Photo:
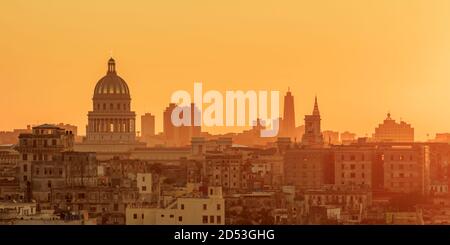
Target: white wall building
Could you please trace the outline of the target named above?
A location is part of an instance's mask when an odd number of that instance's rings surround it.
[[[221,187],[208,187],[208,195],[204,197],[182,197],[178,198],[171,204],[164,208],[146,207],[135,207],[131,206],[126,208],[126,224],[129,225],[209,225],[223,225],[225,221],[225,202],[222,193]]]

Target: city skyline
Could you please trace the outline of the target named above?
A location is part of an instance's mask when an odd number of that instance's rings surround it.
[[[322,107],[323,129],[355,132],[359,136],[371,135],[377,124],[390,112],[396,120],[401,118],[414,126],[417,139],[423,141],[436,134],[449,131],[450,115],[443,113],[441,107],[446,104],[446,92],[448,88],[448,63],[450,38],[445,25],[449,17],[445,12],[449,3],[440,1],[380,1],[376,3],[353,1],[318,3],[293,2],[256,4],[231,2],[218,5],[193,5],[178,2],[121,4],[102,1],[69,3],[32,3],[16,1],[2,4],[1,26],[5,33],[0,43],[3,58],[0,62],[3,90],[8,91],[0,99],[2,105],[0,113],[10,119],[0,121],[0,130],[7,130],[32,124],[61,121],[77,125],[84,135],[85,113],[90,107],[91,90],[104,68],[104,59],[112,53],[120,62],[120,73],[126,78],[133,92],[134,104],[133,109],[139,116],[149,112],[155,114],[158,133],[162,128],[162,113],[173,91],[180,89],[190,90],[195,81],[202,81],[207,89],[225,90],[280,89],[282,95],[289,86],[295,96],[296,122],[301,121],[302,116],[309,113],[311,100],[318,94]],[[108,18],[111,11],[124,17],[119,19]]]
[[[17,0],[0,3],[1,52],[0,141],[0,225],[168,225],[173,226],[196,225],[191,229],[175,228],[171,240],[273,240],[286,234],[278,231],[278,225],[292,225],[290,229],[300,225],[450,225],[450,114],[445,112],[450,84],[450,0],[372,0],[264,1],[258,0],[216,2],[203,0],[130,1],[80,0],[75,2],[46,0],[36,1]],[[310,230],[317,238],[309,240],[299,231],[292,235],[303,241],[315,241],[322,236]],[[34,239],[41,230],[15,232]],[[50,233],[50,240],[65,242],[58,231]],[[161,239],[163,229],[143,228],[147,234],[158,233]],[[358,230],[352,238],[366,237]],[[238,229],[227,226],[246,225]],[[338,234],[335,230],[328,241]]]

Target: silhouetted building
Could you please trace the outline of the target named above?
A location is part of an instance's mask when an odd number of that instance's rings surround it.
[[[119,152],[125,152],[130,150],[139,145],[136,140],[135,117],[135,112],[131,110],[131,101],[130,92],[127,84],[122,78],[117,75],[114,59],[110,58],[108,62],[108,69],[106,75],[98,81],[94,89],[93,102],[93,110],[88,112],[88,124],[86,127],[86,137],[82,144],[76,144],[76,150],[88,152],[93,151],[113,154]]]
[[[155,135],[155,116],[150,113],[147,113],[141,116],[141,137],[146,138],[146,137],[150,137]]]
[[[324,141],[324,143],[330,145],[334,145],[339,144],[339,132],[328,130],[326,130],[322,132],[323,137]]]
[[[400,123],[395,122],[391,117],[390,113],[388,113],[386,118],[382,124],[375,128],[375,132],[373,135],[373,140],[377,142],[414,142],[414,128],[410,127],[412,126],[401,120]]]
[[[321,131],[321,119],[317,101],[317,96],[315,99],[314,107],[312,115],[305,115],[305,132],[302,138],[302,144],[308,146],[314,147],[318,147],[323,146],[323,137]]]
[[[292,138],[295,137],[295,118],[294,99],[294,95],[293,97],[291,93],[289,88],[284,98],[284,111],[281,128],[280,129],[280,136],[284,137],[288,137]]]

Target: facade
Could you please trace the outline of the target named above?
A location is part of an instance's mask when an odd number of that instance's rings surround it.
[[[388,113],[386,118],[382,124],[375,128],[375,132],[373,135],[373,140],[377,142],[414,142],[414,128],[410,127],[412,126],[403,121],[399,123],[392,119],[390,113]]]
[[[430,169],[430,157],[429,146],[418,144],[396,145],[389,144],[391,145],[386,146],[381,149],[382,153],[383,170],[384,188],[389,191],[394,192],[402,192],[407,193],[413,192],[422,194],[426,194],[430,188],[429,189],[430,181],[429,175]]]
[[[373,182],[374,171],[377,154],[375,148],[371,146],[361,146],[353,145],[351,146],[347,146],[335,147],[333,150],[334,158],[335,180],[334,182],[336,186],[343,185],[365,185],[370,187],[374,186],[372,182]]]
[[[240,192],[249,188],[249,182],[251,170],[251,165],[244,163],[243,158],[241,154],[221,153],[210,153],[205,156],[205,173],[207,180],[208,185],[213,186],[221,186],[225,193]]]
[[[333,157],[332,153],[329,149],[321,148],[313,148],[307,149],[297,148],[286,152],[284,159],[284,181],[285,185],[292,185],[299,189],[321,188],[324,184],[330,184],[334,182],[334,166],[332,157]]]
[[[225,203],[220,187],[209,187],[208,192],[206,196],[178,197],[175,201],[168,205],[160,208],[156,207],[146,207],[135,205],[130,205],[126,210],[126,224],[129,225],[221,225],[225,224]]]
[[[74,135],[64,129],[51,125],[46,124],[38,126],[32,128],[32,133],[20,134],[19,139],[19,143],[15,149],[21,154],[21,159],[18,164],[19,168],[19,178],[21,182],[21,188],[31,188],[33,164],[45,164],[51,162],[54,157],[58,156],[62,153],[60,152],[73,150],[74,142]]]

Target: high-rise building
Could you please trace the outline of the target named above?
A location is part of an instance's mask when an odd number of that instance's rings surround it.
[[[189,145],[192,137],[196,137],[200,136],[201,130],[201,125],[195,125],[195,118],[199,118],[198,116],[200,112],[196,106],[192,103],[188,108],[190,113],[187,115],[182,114],[181,117],[188,116],[190,119],[190,125],[183,125],[175,126],[173,123],[171,118],[173,110],[178,107],[175,103],[171,103],[166,108],[163,114],[163,130],[164,136],[166,140],[166,144],[176,146],[182,146]]]
[[[284,97],[284,111],[281,128],[281,136],[285,137],[289,137],[291,138],[295,137],[295,116],[294,101],[294,97],[291,93],[289,87],[288,90],[285,96]]]
[[[314,107],[312,115],[305,115],[305,132],[302,138],[302,144],[307,146],[311,146],[315,147],[324,145],[323,144],[323,137],[321,131],[321,119],[319,110],[318,106],[317,97],[315,97],[315,100]]]
[[[165,109],[163,113],[163,133],[166,139],[167,140],[174,139],[175,135],[175,124],[174,126],[171,119],[171,115],[173,111],[176,107],[176,104],[172,103],[170,103]]]
[[[141,116],[141,135],[143,138],[150,137],[155,135],[155,116],[150,113],[145,113],[145,114]]]
[[[414,142],[414,128],[411,127],[411,125],[401,120],[399,123],[392,119],[390,113],[388,113],[386,118],[383,123],[379,125],[376,129],[375,127],[375,132],[373,135],[373,140],[379,142]]]

